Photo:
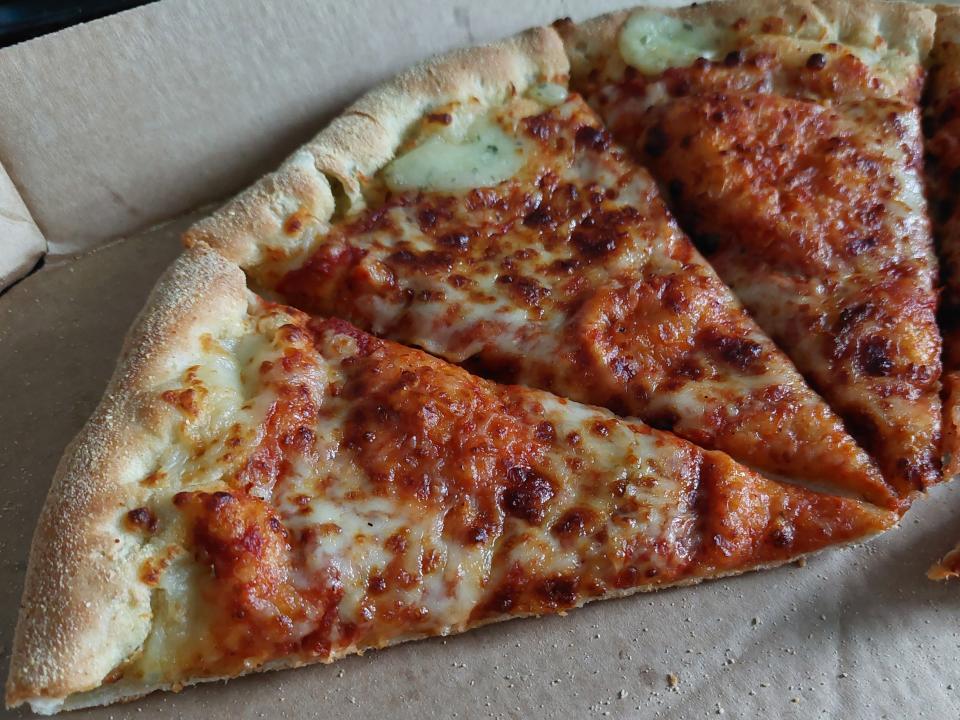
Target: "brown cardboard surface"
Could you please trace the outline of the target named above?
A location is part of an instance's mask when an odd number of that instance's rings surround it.
[[[865,547],[826,553],[806,564],[694,587],[602,603],[559,617],[509,622],[454,638],[413,643],[320,667],[257,676],[152,697],[125,705],[70,714],[71,718],[382,718],[699,718],[945,718],[960,718],[960,584],[935,584],[924,579],[925,567],[954,540],[960,508],[960,488],[944,487],[916,506],[899,529]],[[316,130],[321,121],[371,83],[436,50],[491,38],[560,15],[589,16],[622,2],[575,3],[571,0],[460,2],[289,0],[164,0],[159,3],[0,52],[0,157],[58,256],[81,251],[225,195],[247,183]],[[50,263],[0,297],[0,667],[6,671],[31,534],[59,456],[99,400],[126,330],[162,269],[175,255],[187,217],[67,262]],[[668,672],[679,677],[679,687],[668,688]],[[28,716],[24,709],[0,717]]]

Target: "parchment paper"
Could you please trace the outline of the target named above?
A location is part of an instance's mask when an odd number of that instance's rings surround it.
[[[414,643],[321,667],[261,675],[68,716],[72,718],[308,718],[421,720],[425,718],[843,718],[959,718],[960,714],[960,585],[927,582],[924,569],[960,534],[960,489],[942,486],[910,512],[901,528],[865,547],[824,553],[806,564],[689,588],[596,604],[561,617],[514,621],[453,638]],[[429,0],[412,26],[399,9],[415,0],[357,3],[168,0],[0,53],[0,155],[58,254],[73,253],[237,189],[310,134],[321,117],[379,77],[434,50],[500,35],[569,11],[567,3],[494,1],[472,7]],[[179,250],[177,239],[189,216],[70,261],[51,262],[0,297],[0,670],[5,672],[31,535],[59,455],[97,403],[109,376],[124,333],[160,272]],[[606,9],[602,3],[576,6],[576,17]],[[265,23],[272,43],[258,41],[257,23]],[[357,47],[366,48],[367,64],[355,61]]]

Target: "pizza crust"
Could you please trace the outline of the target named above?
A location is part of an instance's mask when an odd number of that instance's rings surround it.
[[[760,23],[771,17],[783,18],[784,26],[763,28],[764,32],[823,42],[835,42],[873,49],[879,37],[889,49],[919,58],[926,58],[933,44],[936,16],[932,10],[919,4],[907,2],[884,2],[875,0],[728,0],[673,8],[649,8],[655,11],[693,24],[722,23],[729,25],[742,18],[749,24]],[[626,65],[616,52],[611,59],[610,47],[616,47],[621,28],[632,14],[645,8],[640,6],[604,15],[578,24],[561,21],[555,24],[565,43],[573,77],[580,79],[599,65],[611,76],[620,76]]]
[[[413,67],[364,95],[315,137],[286,160],[276,172],[266,176],[214,213],[188,230],[183,240],[187,246],[204,242],[244,268],[257,265],[265,247],[301,243],[326,226],[336,212],[362,200],[361,187],[365,179],[376,173],[393,158],[411,127],[432,108],[452,102],[472,100],[491,106],[540,82],[564,80],[569,68],[562,41],[554,29],[539,27],[491,45],[458,50]]]
[[[173,414],[149,391],[166,380],[176,377],[195,359],[198,334],[220,328],[244,317],[247,307],[247,293],[242,272],[205,247],[197,246],[177,259],[160,280],[126,338],[117,368],[95,413],[66,450],[55,475],[34,535],[6,690],[7,706],[29,701],[38,712],[57,710],[65,696],[99,686],[111,671],[140,647],[151,625],[150,592],[138,578],[140,538],[123,530],[120,519],[145,491],[138,482],[151,471],[150,462],[161,445],[168,443]]]

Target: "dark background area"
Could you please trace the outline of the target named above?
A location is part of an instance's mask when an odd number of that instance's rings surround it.
[[[0,0],[0,47],[4,47],[41,35],[53,32],[72,25],[101,17],[130,8],[146,4],[156,0],[90,0],[86,1],[68,0],[18,0],[8,1]]]

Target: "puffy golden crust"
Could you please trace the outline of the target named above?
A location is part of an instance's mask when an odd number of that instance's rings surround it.
[[[887,48],[921,60],[928,56],[933,42],[937,14],[917,3],[872,0],[729,0],[672,8],[649,8],[694,24],[712,23],[730,25],[741,19],[749,24],[743,33],[748,35],[752,25],[776,17],[783,22],[779,26],[757,25],[756,31],[802,39],[846,44],[874,49],[879,38]],[[573,78],[582,77],[596,68],[602,68],[611,76],[618,76],[624,69],[623,59],[609,57],[610,49],[616,47],[620,28],[635,11],[646,9],[640,6],[631,9],[614,12],[579,24],[563,21],[554,24],[567,46]]]
[[[168,413],[147,399],[149,389],[181,373],[195,359],[198,336],[240,320],[246,313],[247,295],[242,272],[205,247],[198,246],[182,255],[161,278],[126,338],[118,366],[95,413],[66,450],[55,476],[34,535],[6,690],[7,706],[30,702],[35,711],[57,711],[65,696],[99,686],[106,675],[139,647],[151,626],[150,592],[137,578],[139,539],[123,529],[117,519],[143,491],[137,481],[149,472],[153,456],[168,439],[163,420]]]
[[[202,241],[245,268],[254,267],[263,256],[264,248],[294,244],[326,226],[335,211],[335,195],[349,203],[360,199],[363,182],[391,160],[411,127],[432,108],[452,102],[475,99],[488,106],[502,101],[513,92],[522,92],[534,83],[564,79],[568,71],[568,63],[560,37],[552,28],[534,28],[516,36],[490,45],[454,51],[416,66],[367,93],[277,169],[186,232],[184,241],[189,246]]]

